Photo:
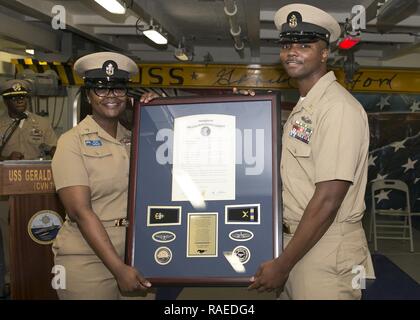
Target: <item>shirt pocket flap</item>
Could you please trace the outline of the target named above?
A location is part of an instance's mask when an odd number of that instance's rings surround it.
[[[99,146],[90,146],[82,145],[82,151],[83,155],[90,157],[100,158],[104,157],[109,156],[112,154],[109,148],[108,147],[103,145]]]
[[[287,149],[291,152],[293,156],[298,157],[309,157],[311,152],[311,149],[309,145],[302,143],[290,143],[287,145]]]

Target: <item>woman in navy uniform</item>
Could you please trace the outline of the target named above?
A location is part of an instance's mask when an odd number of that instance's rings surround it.
[[[53,176],[59,196],[66,209],[67,217],[53,245],[56,265],[65,266],[65,285],[57,289],[60,299],[119,299],[124,292],[146,291],[151,285],[136,269],[124,263],[128,185],[130,145],[131,133],[119,123],[119,118],[126,108],[127,100],[127,85],[130,77],[138,72],[138,67],[132,59],[117,53],[101,52],[85,56],[76,61],[74,69],[85,81],[85,87],[88,100],[92,107],[92,115],[88,116],[75,127],[61,136],[58,142],[57,150],[52,162]]]

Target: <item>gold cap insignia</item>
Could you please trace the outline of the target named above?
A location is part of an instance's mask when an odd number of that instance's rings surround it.
[[[289,25],[291,28],[295,28],[298,24],[298,22],[297,18],[295,14],[293,14],[289,19]]]
[[[114,67],[112,63],[109,63],[106,67],[106,73],[109,77],[110,76],[114,75]]]
[[[22,89],[22,87],[20,83],[17,83],[12,86],[12,87],[14,91],[21,91]]]

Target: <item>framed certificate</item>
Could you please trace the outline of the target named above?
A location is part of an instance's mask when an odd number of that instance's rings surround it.
[[[204,286],[246,286],[261,263],[278,256],[282,249],[282,220],[279,171],[281,134],[279,101],[276,95],[250,96],[191,97],[187,98],[159,99],[144,105],[138,104],[135,109],[130,174],[126,262],[135,267],[155,285]]]

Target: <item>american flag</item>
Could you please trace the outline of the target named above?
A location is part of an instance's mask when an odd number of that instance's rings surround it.
[[[366,203],[369,208],[372,202],[371,197],[371,182],[384,179],[392,179],[404,181],[408,185],[412,212],[420,213],[420,96],[406,95],[389,95],[355,94],[356,98],[361,102],[368,114],[370,125],[371,139],[369,157],[368,185],[366,193]],[[404,193],[398,191],[385,189],[374,195],[377,208],[382,209],[402,209],[405,205]]]

